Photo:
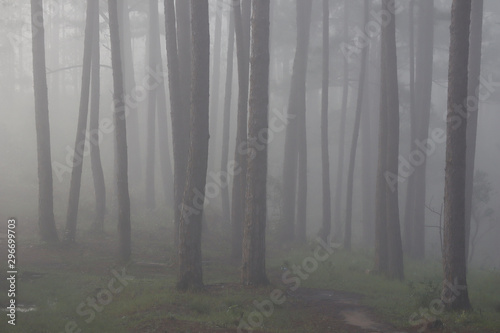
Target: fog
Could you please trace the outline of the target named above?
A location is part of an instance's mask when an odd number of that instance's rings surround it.
[[[131,303],[149,280],[160,295],[163,289],[190,289],[197,276],[189,267],[203,267],[206,297],[219,297],[218,285],[240,296],[240,285],[284,285],[288,264],[312,254],[319,239],[338,244],[338,255],[323,266],[291,294],[302,302],[313,302],[313,311],[340,318],[351,332],[393,331],[387,315],[392,307],[375,303],[374,325],[365,327],[332,309],[340,302],[333,298],[317,305],[318,294],[303,290],[324,290],[369,293],[356,285],[348,288],[350,270],[361,279],[395,279],[415,297],[430,298],[422,304],[412,299],[403,300],[407,313],[416,312],[438,296],[443,284],[443,254],[453,250],[453,234],[461,224],[450,217],[445,189],[451,189],[446,172],[456,163],[445,155],[454,142],[445,136],[450,127],[450,84],[460,85],[459,79],[450,82],[450,27],[453,0],[383,1],[331,1],[255,0],[208,0],[208,45],[195,43],[204,36],[202,9],[185,0],[175,0],[175,59],[169,56],[169,9],[174,8],[174,1],[118,0],[119,51],[112,43],[110,1],[98,1],[98,16],[89,29],[87,1],[43,0],[43,26],[38,15],[32,25],[33,6],[42,0],[2,0],[0,15],[1,102],[0,135],[0,201],[2,276],[7,272],[8,221],[15,219],[18,280],[18,312],[25,306],[35,306],[39,312],[58,318],[50,325],[28,314],[18,313],[17,327],[1,323],[7,332],[63,331],[66,320],[60,318],[61,307],[75,308],[86,293],[72,295],[70,283],[62,288],[75,299],[37,295],[26,284],[42,281],[25,277],[31,271],[48,278],[55,272],[91,291],[99,276],[105,283],[114,276],[108,270],[126,267],[137,279],[124,289],[130,299],[119,298],[87,325],[80,313],[70,310],[82,331],[158,332],[162,329],[215,331],[219,310],[202,309],[196,321],[171,304],[191,304],[193,296],[180,293],[171,300]],[[477,303],[479,286],[491,287],[499,281],[500,259],[500,137],[498,133],[500,96],[499,47],[500,2],[483,0],[479,85],[470,89],[475,80],[469,66],[469,91],[465,98],[475,104],[467,117],[466,169],[471,169],[469,150],[473,149],[473,182],[466,180],[458,206],[465,206],[466,235],[463,265],[467,266],[472,308],[491,316],[471,323],[482,332],[498,331],[498,290],[491,291],[492,302]],[[34,42],[43,35],[50,135],[49,150],[40,148],[42,123],[37,124],[34,81]],[[307,310],[290,302],[275,306],[277,313],[262,318],[259,330],[270,332],[324,332],[326,327],[295,324],[280,326],[279,320]],[[215,300],[227,317],[219,327],[240,331],[251,325],[252,302]],[[133,320],[116,329],[118,315],[152,310],[156,305],[178,321],[146,317],[156,330]],[[99,146],[105,189],[104,219],[99,223],[99,196],[96,202],[96,170],[89,155]],[[388,205],[386,241],[380,240],[378,223],[380,186],[388,188],[386,201],[396,205],[396,216]],[[401,276],[379,267],[381,243],[401,255]],[[57,242],[43,237],[42,205],[52,196]],[[446,330],[461,329],[466,325],[440,313],[421,323],[437,323]],[[42,192],[41,161],[50,157],[53,193]],[[94,32],[88,41],[100,51],[98,79],[91,74],[95,52],[84,56],[85,33]],[[86,124],[94,109],[92,88],[99,79],[98,130]],[[266,64],[257,61],[268,45],[268,95],[258,95],[265,81],[258,81]],[[269,3],[269,45],[259,39],[267,22],[258,13],[259,3]],[[131,234],[123,236],[124,217],[124,179],[126,186]],[[379,139],[387,135],[387,169],[381,170]],[[477,111],[476,147],[469,147],[470,119]],[[324,58],[324,5],[328,3],[328,58]],[[409,332],[419,328],[404,313],[396,326]],[[191,202],[200,218],[200,244],[196,237],[197,216],[190,220],[185,216]],[[121,55],[123,82],[118,82],[111,52]],[[393,17],[397,62],[392,62],[390,46],[380,47],[389,43]],[[241,90],[242,62],[247,65],[247,104]],[[261,262],[264,272],[245,274],[253,259]],[[474,40],[472,24],[468,64],[474,63]],[[250,132],[262,123],[265,135],[252,138]],[[121,112],[127,140],[119,144]],[[123,254],[124,237],[130,237],[128,257]],[[250,165],[242,180],[238,180],[242,163]],[[78,139],[77,126],[85,125],[84,141]],[[9,287],[0,285],[2,307]],[[81,182],[74,180],[76,166],[82,167]],[[128,161],[125,175],[119,165],[125,155]],[[71,204],[75,213],[74,235],[70,221]],[[58,298],[52,312],[43,304]],[[388,2],[396,12],[389,15],[382,2]],[[391,234],[399,240],[399,249],[392,247]],[[158,4],[157,24],[150,9]],[[260,175],[268,182],[259,193]],[[322,82],[327,82],[327,106],[325,102]],[[123,87],[123,96],[116,96],[116,85]],[[270,294],[260,289],[249,296]],[[324,59],[329,59],[325,81]],[[259,236],[250,236],[252,230],[261,230]],[[393,76],[398,90],[390,89]],[[387,184],[377,184],[381,174]],[[121,311],[117,302],[128,304]],[[239,23],[234,9],[241,11]]]

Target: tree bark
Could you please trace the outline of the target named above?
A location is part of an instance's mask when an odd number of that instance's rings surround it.
[[[89,105],[91,64],[93,42],[92,41],[96,11],[93,7],[98,5],[97,0],[87,1],[86,24],[84,42],[84,49],[82,75],[82,80],[78,121],[76,131],[76,136],[74,148],[73,166],[72,171],[66,221],[66,227],[64,237],[64,242],[71,243],[75,243],[78,211],[83,163],[85,147],[85,138],[87,130],[87,121]]]
[[[323,0],[323,4],[322,39],[322,80],[321,103],[321,148],[322,170],[322,227],[319,235],[325,242],[328,238],[331,231],[331,199],[330,176],[330,167],[328,141],[328,113],[329,91],[330,50],[329,33],[329,21],[330,15],[329,0]]]
[[[352,211],[353,191],[355,160],[359,135],[361,116],[363,106],[364,93],[366,81],[366,70],[369,48],[368,44],[362,49],[360,73],[359,74],[359,86],[358,90],[356,112],[350,153],[347,186],[346,213],[346,217],[344,239],[344,248],[347,250],[351,250],[352,235]],[[364,27],[369,23],[369,3],[365,1],[364,6]]]
[[[106,211],[106,190],[103,170],[102,166],[100,150],[99,125],[100,101],[100,39],[99,41],[100,31],[97,27],[93,30],[93,41],[91,67],[91,93],[89,121],[90,143],[90,159],[94,185],[96,205],[95,212],[95,217],[92,229],[97,232],[104,232],[104,219]],[[94,16],[94,27],[98,26],[99,22],[99,7],[98,5],[93,9],[97,12]]]
[[[470,310],[471,306],[468,295],[466,276],[465,213],[466,144],[467,118],[459,114],[465,111],[464,101],[467,99],[468,87],[469,34],[471,18],[471,1],[461,0],[454,0],[452,6],[452,12],[450,30],[450,48],[449,57],[447,129],[444,210],[444,246],[443,261],[444,279],[443,292],[441,297],[447,308],[454,310]],[[457,296],[453,294],[449,286],[459,285],[463,287]]]
[[[51,158],[50,130],[48,100],[45,53],[45,46],[43,12],[43,0],[31,0],[32,43],[33,63],[33,69],[35,112],[35,116],[37,143],[38,169],[39,191],[38,214],[38,224],[42,241],[56,244],[59,240],[55,224],[55,220],[53,210],[53,184]]]
[[[252,140],[249,146],[248,157],[248,163],[245,224],[243,246],[242,283],[252,285],[265,285],[269,283],[265,270],[265,242],[267,211],[266,201],[267,197],[266,191],[267,169],[267,143]],[[270,10],[270,0],[252,0],[252,28],[250,94],[249,138],[257,138],[268,131],[269,77],[269,67],[270,59],[269,44],[270,22],[269,18]]]
[[[233,10],[235,26],[238,69],[238,84],[239,88],[235,154],[235,168],[234,172],[231,207],[232,241],[232,260],[241,260],[242,251],[243,225],[245,211],[245,192],[247,163],[246,159],[248,103],[249,73],[249,35],[245,29],[246,16],[250,15],[250,11],[246,10],[244,4],[251,2],[243,0],[243,4],[238,0],[233,0]]]
[[[130,209],[130,201],[128,183],[128,169],[127,136],[123,78],[121,53],[119,33],[118,14],[117,0],[108,0],[109,14],[109,21],[111,44],[111,56],[113,71],[113,85],[114,91],[113,95],[114,103],[114,111],[113,115],[115,126],[115,162],[117,187],[118,209],[119,259],[123,262],[129,261],[131,256],[131,232]]]
[[[476,97],[476,103],[479,104],[478,91],[480,83],[482,48],[483,6],[484,8],[484,0],[476,0],[472,2],[471,9],[470,46],[469,51],[468,96]],[[472,207],[473,183],[474,173],[477,129],[479,105],[468,108],[467,132],[466,171],[465,209],[465,219],[466,259],[469,253]]]
[[[179,259],[179,276],[177,287],[182,290],[203,288],[201,246],[201,233],[208,158],[209,130],[209,95],[210,47],[208,1],[191,0],[192,61],[191,116],[189,161],[185,192],[183,198],[180,228]]]
[[[234,48],[234,16],[230,13],[228,23],[228,39],[227,62],[225,92],[223,128],[222,143],[221,168],[221,173],[222,177],[225,177],[224,184],[221,188],[222,210],[222,217],[224,225],[229,225],[231,220],[230,213],[229,188],[228,180],[229,180],[228,168],[229,146],[230,123],[231,111],[232,88],[233,76]]]
[[[345,134],[347,108],[349,93],[349,63],[348,59],[345,55],[343,58],[343,88],[341,113],[339,139],[339,148],[338,161],[336,176],[334,202],[333,215],[334,227],[333,236],[336,241],[341,240],[341,227],[342,223],[341,218],[342,196],[344,169]],[[349,24],[349,0],[344,0],[344,27],[343,38],[345,43],[348,43],[349,33],[348,34]]]
[[[295,216],[297,208],[297,182],[299,150],[299,137],[305,134],[305,129],[300,130],[301,122],[305,125],[306,82],[309,42],[309,38],[312,2],[296,0],[297,24],[297,40],[296,49],[290,88],[290,92],[288,106],[288,116],[291,120],[287,125],[286,129],[283,176],[283,185],[284,201],[283,206],[284,216],[281,227],[280,234],[281,241],[294,241],[298,235],[296,235],[294,228],[305,222],[304,218],[305,208],[301,206],[301,220],[299,223],[299,216]],[[301,174],[305,172],[304,158],[305,153],[303,145],[301,148]],[[307,193],[305,189],[300,188],[300,191]],[[303,177],[300,185],[304,185]]]
[[[167,61],[171,111],[174,164],[174,200],[175,204],[174,209],[174,244],[176,249],[178,249],[179,239],[179,225],[181,216],[182,200],[185,186],[187,162],[187,155],[189,140],[187,108],[184,103],[183,94],[184,83],[182,83],[180,73],[188,65],[179,61],[180,53],[185,60],[186,55],[178,50],[176,20],[176,8],[174,4],[174,0],[165,0],[164,4],[165,10],[166,42]],[[185,52],[185,41],[178,46]],[[185,5],[186,1],[180,1]],[[188,51],[191,47],[188,45]]]

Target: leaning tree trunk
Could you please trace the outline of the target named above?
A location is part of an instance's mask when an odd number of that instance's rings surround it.
[[[482,44],[483,8],[484,0],[474,0],[471,6],[471,14],[469,67],[468,96],[475,98],[476,103],[479,103],[479,97],[477,92],[479,88],[480,84]],[[468,109],[467,132],[466,173],[465,210],[465,220],[466,258],[469,258],[469,253],[472,207],[473,184],[475,160],[476,142],[479,105],[476,104]]]
[[[352,211],[353,191],[355,160],[359,135],[361,116],[363,106],[363,102],[366,80],[366,70],[369,48],[368,44],[362,50],[360,74],[359,75],[359,86],[358,90],[356,112],[350,153],[347,186],[346,213],[346,217],[344,239],[344,248],[351,251],[352,233]],[[364,26],[367,26],[369,19],[369,2],[364,2]]]
[[[243,284],[258,285],[264,285],[269,283],[265,272],[265,244],[267,201],[266,189],[267,169],[267,143],[252,141],[249,146],[248,163],[245,224],[243,246],[242,280]],[[269,22],[270,0],[252,0],[252,37],[251,64],[249,118],[249,137],[259,137],[268,131],[269,73],[270,54],[269,49],[270,21]]]
[[[189,138],[188,127],[187,110],[183,97],[183,85],[181,81],[180,73],[186,64],[179,62],[180,49],[178,52],[177,40],[176,15],[174,0],[165,0],[164,4],[165,14],[166,40],[166,46],[170,99],[171,111],[174,165],[174,244],[176,249],[178,248],[179,238],[179,226],[181,215],[181,211],[182,201],[185,185],[187,162],[187,155]],[[179,47],[185,46],[183,41]],[[189,1],[183,1],[183,5]],[[183,58],[186,55],[182,54]]]
[[[323,32],[322,49],[323,47],[322,62],[322,81],[321,104],[321,148],[322,170],[322,227],[319,235],[325,242],[330,235],[331,227],[331,199],[330,176],[329,147],[328,149],[328,114],[329,80],[330,61],[329,56],[330,52],[329,33],[329,21],[330,17],[329,0],[323,0],[323,20],[322,24]]]
[[[96,232],[104,232],[104,219],[106,211],[106,192],[104,176],[101,160],[100,148],[99,127],[100,99],[100,42],[99,38],[100,34],[99,29],[93,29],[93,41],[91,67],[91,93],[89,121],[90,143],[90,158],[95,194],[96,205],[94,222],[92,228]],[[99,22],[99,6],[95,6],[96,13],[94,16],[94,27],[97,27]]]
[[[335,240],[341,240],[341,224],[342,226],[341,218],[342,194],[344,170],[345,133],[347,108],[349,93],[349,62],[347,56],[344,54],[343,61],[343,86],[342,101],[340,125],[339,138],[338,144],[339,148],[336,176],[334,201],[333,216],[334,228],[333,235]],[[349,24],[349,0],[344,0],[344,27],[343,38],[344,43],[348,43],[349,33],[348,34]]]
[[[51,158],[49,112],[46,72],[44,28],[43,21],[43,0],[31,0],[32,40],[33,66],[35,118],[37,141],[38,170],[39,188],[38,219],[38,223],[40,231],[41,239],[46,242],[54,243],[58,242],[58,238],[53,211],[53,184]]]
[[[120,51],[120,45],[117,0],[108,0],[109,14],[109,23],[111,43],[111,55],[113,74],[114,121],[115,127],[115,161],[117,188],[118,210],[119,259],[124,262],[129,261],[131,256],[131,232],[130,209],[130,201],[128,183],[128,170],[127,141],[126,120],[123,84],[122,61]]]
[[[73,164],[69,194],[66,223],[66,227],[64,237],[64,241],[68,243],[75,243],[77,221],[82,173],[87,127],[87,121],[89,105],[90,83],[92,48],[93,45],[92,40],[94,33],[95,21],[94,17],[97,13],[94,7],[98,5],[97,1],[89,1],[87,2],[86,25],[85,32],[81,90],[78,121],[76,131],[76,136],[74,150]]]
[[[237,53],[238,71],[238,84],[239,88],[237,121],[235,155],[235,169],[233,181],[231,208],[232,240],[232,260],[240,260],[242,252],[243,224],[245,211],[246,171],[247,170],[246,161],[247,127],[248,108],[249,52],[249,34],[246,34],[245,17],[250,15],[250,11],[237,0],[233,0],[233,8],[235,27]],[[241,0],[245,3],[249,3],[249,1]]]
[[[461,115],[466,107],[463,103],[467,99],[468,89],[469,34],[470,28],[471,1],[463,0],[453,0],[450,33],[450,41],[448,87],[447,136],[444,208],[444,244],[443,258],[444,280],[443,290],[441,298],[447,308],[454,310],[470,310],[471,306],[468,295],[466,276],[465,207],[466,149],[467,119]],[[454,289],[455,286],[461,286],[458,295]]]
[[[230,14],[228,22],[228,41],[227,60],[224,107],[223,122],[222,147],[221,162],[221,176],[225,178],[221,187],[222,211],[222,218],[224,225],[229,225],[231,220],[230,215],[229,188],[228,179],[229,181],[228,169],[229,143],[231,108],[233,73],[234,51],[234,16]]]
[[[191,0],[192,61],[191,113],[190,144],[187,180],[183,200],[180,227],[179,260],[179,277],[177,287],[182,290],[203,288],[201,245],[201,239],[202,219],[208,159],[209,129],[209,95],[210,47],[209,24],[208,1]]]
[[[309,42],[310,21],[312,2],[296,0],[296,15],[297,29],[296,50],[291,81],[288,108],[288,116],[291,121],[287,124],[285,136],[285,145],[283,175],[283,219],[279,237],[281,241],[293,241],[295,238],[296,205],[298,153],[300,130],[300,121],[305,122],[306,79]],[[304,163],[302,159],[302,167],[304,167]]]

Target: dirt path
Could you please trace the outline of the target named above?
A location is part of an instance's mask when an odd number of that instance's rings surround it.
[[[404,331],[398,330],[390,325],[382,323],[375,317],[369,308],[360,304],[361,296],[353,293],[319,289],[300,288],[293,292],[288,293],[296,299],[296,306],[301,306],[312,314],[311,320],[316,320],[318,324],[318,332],[357,332],[361,333],[370,332],[399,333],[405,332],[410,333],[410,331]]]

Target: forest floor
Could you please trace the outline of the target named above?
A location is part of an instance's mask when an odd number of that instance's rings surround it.
[[[490,312],[483,303],[481,315],[438,316],[427,321],[427,328],[422,328],[422,323],[410,325],[408,313],[422,311],[416,302],[406,299],[408,290],[426,299],[419,303],[428,304],[434,287],[430,283],[422,290],[397,282],[388,282],[380,277],[372,275],[365,269],[371,265],[364,257],[341,253],[324,263],[307,277],[302,277],[294,289],[289,280],[297,275],[284,275],[285,270],[292,271],[290,263],[310,257],[315,244],[298,250],[282,249],[269,249],[275,254],[268,261],[270,287],[255,288],[239,285],[239,269],[230,263],[228,248],[213,250],[217,240],[206,235],[205,240],[208,247],[204,252],[204,278],[206,285],[204,292],[182,292],[175,291],[176,271],[176,257],[172,249],[161,236],[166,231],[160,226],[154,232],[139,230],[134,231],[134,260],[125,266],[116,265],[114,251],[117,247],[112,231],[98,237],[88,234],[81,234],[77,244],[70,248],[53,247],[40,243],[33,237],[18,242],[17,263],[19,269],[16,298],[18,309],[15,327],[6,324],[5,314],[0,323],[0,332],[43,333],[78,332],[153,332],[246,332],[265,333],[288,332],[331,332],[362,333],[369,332],[406,333],[423,332],[464,333],[469,332],[500,333],[500,322],[490,318],[500,317],[500,292],[490,296],[498,301]],[[5,308],[7,287],[3,260],[0,275],[0,306]],[[480,283],[487,284],[500,282],[500,274],[494,273]],[[5,240],[0,237],[0,248],[4,248]]]

